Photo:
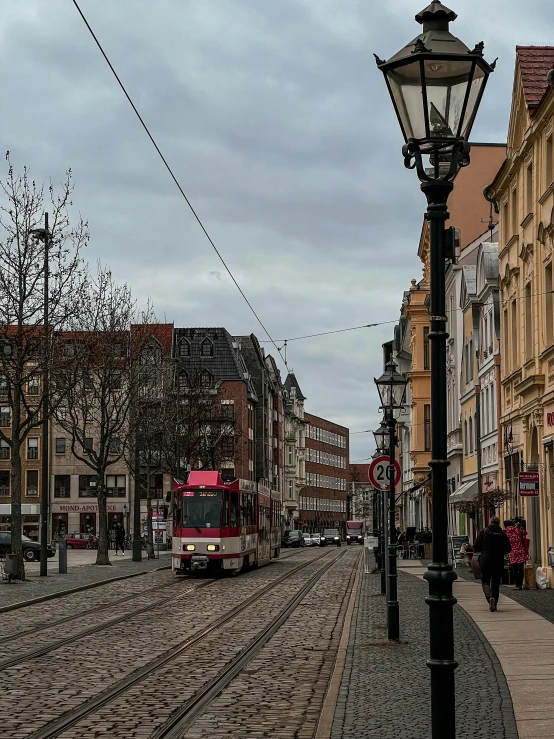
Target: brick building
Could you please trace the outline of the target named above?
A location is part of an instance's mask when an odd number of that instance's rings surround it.
[[[302,527],[307,531],[319,532],[325,528],[339,528],[345,534],[348,506],[349,429],[345,427],[306,412],[305,416],[306,426],[305,431],[306,487],[301,491],[300,504],[300,516]]]

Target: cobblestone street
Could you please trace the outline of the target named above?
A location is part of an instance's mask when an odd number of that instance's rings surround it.
[[[270,737],[281,739],[420,739],[430,736],[429,696],[427,583],[422,580],[423,565],[418,562],[403,563],[398,576],[402,643],[392,646],[386,640],[386,612],[378,575],[363,573],[360,547],[289,550],[269,566],[228,578],[176,579],[171,571],[155,571],[3,613],[0,648],[2,739],[75,739],[82,737],[124,739],[236,739]],[[478,587],[463,578],[459,589],[460,605],[455,608],[457,707],[457,738],[462,739],[536,739],[547,735],[550,720],[545,711],[535,717],[521,708],[518,671],[504,674],[505,642],[497,629],[518,628],[514,621],[541,618],[506,598],[504,612],[489,615]],[[515,716],[511,691],[514,687],[519,718]],[[525,731],[518,735],[516,718]],[[510,616],[510,602],[519,614]],[[81,568],[86,581],[87,567]]]

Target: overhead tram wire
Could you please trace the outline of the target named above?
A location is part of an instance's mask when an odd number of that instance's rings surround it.
[[[73,3],[115,78],[155,149],[196,220],[222,264],[232,280],[239,292],[270,341],[278,352],[288,372],[290,372],[286,359],[277,345],[240,286],[208,232],[159,147],[125,87],[80,7],[77,0],[72,0]]]

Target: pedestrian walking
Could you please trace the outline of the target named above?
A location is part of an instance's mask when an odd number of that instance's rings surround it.
[[[521,590],[523,585],[525,568],[525,564],[528,558],[528,544],[527,533],[524,527],[512,520],[504,521],[505,532],[511,544],[510,561],[511,567],[515,585],[515,589]]]
[[[125,531],[122,524],[118,523],[115,532],[115,554],[117,555],[119,547],[121,550],[122,554],[124,554],[125,535]]]
[[[479,553],[479,562],[482,574],[481,579],[483,592],[489,604],[490,612],[497,611],[500,584],[504,567],[504,558],[511,550],[511,545],[506,532],[500,527],[500,518],[494,517],[487,528],[480,533],[474,545],[474,551]]]

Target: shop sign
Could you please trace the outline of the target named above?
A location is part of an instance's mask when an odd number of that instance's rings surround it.
[[[518,477],[518,487],[520,496],[525,497],[539,497],[540,493],[540,479],[539,472],[519,472]]]
[[[98,512],[98,504],[59,504],[58,508],[60,512]],[[115,504],[107,504],[106,508],[108,512],[117,512],[119,507]]]

